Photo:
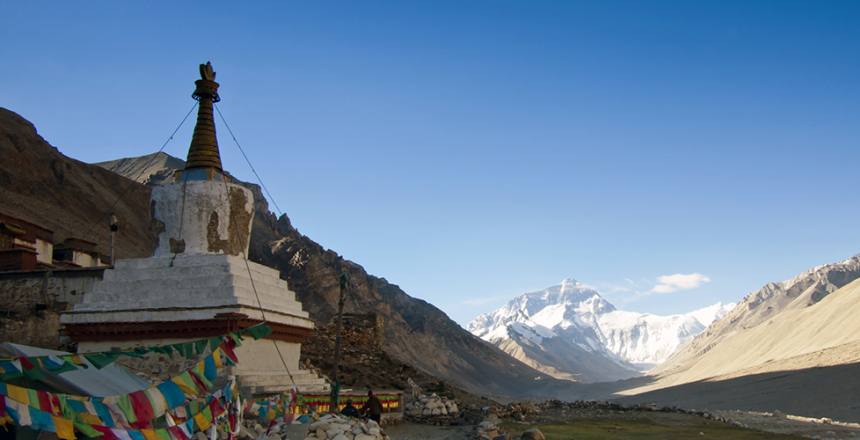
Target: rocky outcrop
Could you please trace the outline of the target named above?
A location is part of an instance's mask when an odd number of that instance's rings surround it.
[[[436,379],[392,357],[384,350],[383,319],[376,314],[354,315],[345,315],[342,333],[341,362],[339,369],[339,376],[342,383],[357,389],[371,388],[392,389],[402,389],[411,378],[423,384],[433,385]],[[320,374],[330,377],[334,364],[336,323],[318,324],[315,333],[306,340],[302,348],[303,368],[317,370]]]

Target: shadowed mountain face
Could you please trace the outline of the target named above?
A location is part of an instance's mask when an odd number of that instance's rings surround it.
[[[119,258],[144,257],[154,249],[154,234],[150,231],[149,190],[145,187],[101,168],[66,157],[42,138],[30,122],[13,112],[0,107],[0,199],[4,213],[35,223],[54,231],[54,242],[60,242],[69,237],[81,238],[98,243],[98,250],[104,255],[109,254],[109,217],[113,210],[122,222],[117,238],[116,253]],[[111,206],[122,195],[121,199],[112,210]]]
[[[779,411],[788,414],[810,417],[827,417],[846,422],[860,422],[860,402],[856,399],[860,392],[860,362],[840,365],[752,374],[728,379],[699,381],[621,398],[620,403],[631,404],[654,403],[658,405],[717,410]]]
[[[478,394],[504,396],[532,396],[561,393],[570,388],[512,358],[497,348],[468,333],[431,304],[411,297],[394,284],[366,273],[362,267],[319,245],[293,228],[286,214],[276,219],[256,185],[246,184],[255,193],[256,207],[250,252],[250,259],[278,269],[318,324],[327,324],[335,313],[339,291],[338,278],[343,271],[349,275],[351,284],[345,307],[349,313],[375,313],[385,319],[383,349],[393,358],[435,377]],[[0,193],[7,213],[55,230],[61,236],[73,236],[97,242],[101,252],[107,252],[108,235],[107,220],[116,197],[123,195],[114,210],[122,225],[118,239],[118,258],[149,256],[154,248],[156,234],[150,226],[149,188],[140,182],[155,184],[169,178],[172,170],[184,166],[183,161],[163,154],[110,161],[99,166],[82,163],[63,155],[38,135],[33,125],[13,112],[0,108]]]

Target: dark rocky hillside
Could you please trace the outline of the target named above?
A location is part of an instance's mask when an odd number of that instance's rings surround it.
[[[257,199],[250,259],[279,269],[319,327],[327,327],[336,310],[339,274],[346,273],[350,278],[350,288],[345,307],[348,313],[379,315],[383,321],[382,348],[389,359],[477,394],[503,396],[573,395],[566,392],[573,384],[553,379],[512,358],[497,348],[468,333],[432,304],[411,297],[394,284],[365,272],[361,266],[316,243],[299,232],[284,214],[278,219],[270,210],[257,185],[248,184]],[[149,225],[149,189],[142,183],[155,184],[168,177],[173,168],[182,166],[183,161],[163,154],[132,158],[92,165],[66,157],[39,136],[33,125],[11,111],[0,109],[0,192],[4,212],[55,230],[60,235],[74,236],[98,242],[103,252],[107,241],[107,227],[90,227],[107,223],[111,205],[119,194],[125,194],[114,210],[122,223],[118,247],[118,257],[137,257],[149,255],[153,251],[155,235]],[[317,353],[316,363],[325,365],[326,350],[308,351]],[[115,170],[126,177],[108,171]]]
[[[0,209],[5,213],[40,225],[54,231],[54,242],[60,242],[69,237],[81,238],[98,243],[101,254],[108,254],[109,233],[108,224],[112,206],[121,194],[123,199],[112,209],[123,223],[117,237],[117,257],[122,258],[147,256],[154,248],[154,236],[150,231],[149,190],[145,187],[99,167],[87,164],[65,156],[41,137],[31,123],[14,112],[0,107],[0,203]]]

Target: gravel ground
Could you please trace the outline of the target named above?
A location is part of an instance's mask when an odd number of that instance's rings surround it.
[[[393,440],[463,440],[470,439],[470,434],[474,428],[467,426],[458,426],[454,427],[422,425],[411,423],[400,423],[395,425],[385,426],[383,428],[384,432]],[[288,429],[288,438],[291,440],[303,440],[307,431],[307,425],[291,425]]]

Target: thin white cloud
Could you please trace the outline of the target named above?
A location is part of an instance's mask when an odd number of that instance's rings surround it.
[[[709,277],[699,273],[692,273],[688,274],[682,274],[662,275],[657,278],[657,283],[649,292],[664,294],[684,290],[688,290],[697,288],[706,283],[711,281]]]

